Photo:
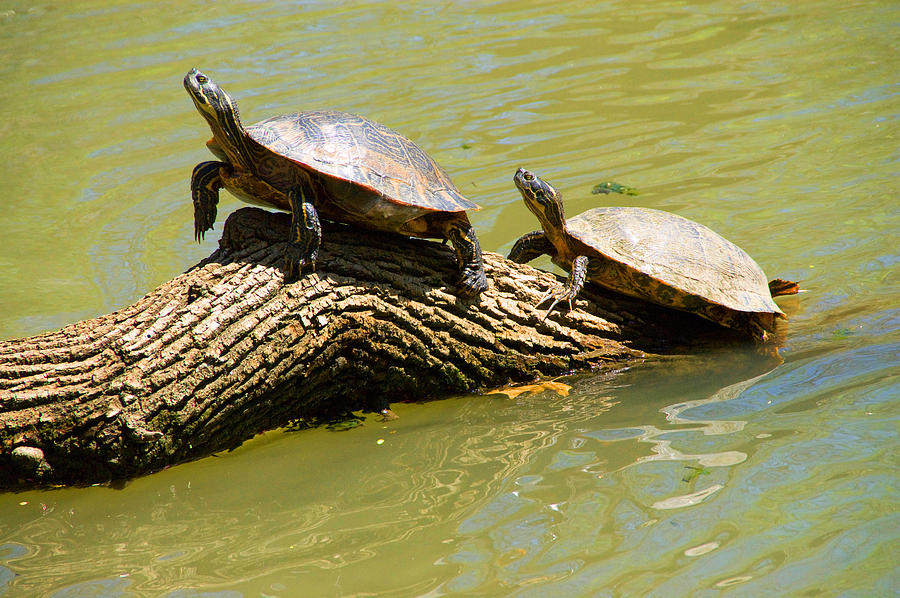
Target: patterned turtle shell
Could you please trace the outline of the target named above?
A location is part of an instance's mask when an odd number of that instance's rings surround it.
[[[430,211],[455,212],[480,209],[478,205],[463,197],[445,171],[418,146],[396,131],[360,116],[336,111],[305,111],[270,118],[246,127],[246,131],[252,139],[269,150],[307,169],[341,182],[370,191],[389,202]],[[359,207],[348,203],[344,208],[358,213]],[[335,195],[339,204],[341,195]]]
[[[688,309],[696,309],[699,303],[707,302],[741,312],[783,314],[772,298],[765,274],[757,263],[743,250],[705,226],[674,214],[654,209],[631,207],[603,207],[589,210],[567,220],[566,229],[573,237],[612,260],[607,263],[618,271],[608,273],[590,272],[591,278],[619,280],[617,290],[661,303]],[[618,263],[628,268],[617,268]]]

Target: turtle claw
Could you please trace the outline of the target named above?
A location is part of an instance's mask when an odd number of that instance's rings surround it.
[[[485,273],[483,269],[467,268],[462,273],[462,275],[456,285],[457,289],[459,295],[465,297],[474,297],[487,290],[489,286]]]
[[[304,252],[304,246],[298,243],[289,242],[285,248],[284,257],[284,277],[285,283],[289,283],[297,281],[303,274],[305,270],[309,273],[314,273],[318,250]]]
[[[211,223],[205,225],[201,224],[195,217],[195,241],[199,243],[203,241],[205,237],[205,232],[214,228]]]
[[[536,304],[536,307],[539,306],[549,299],[553,300],[541,319],[542,322],[545,321],[554,308],[560,301],[565,300],[568,304],[569,310],[570,312],[573,308],[572,300],[576,297],[576,293],[572,293],[568,287],[564,285],[555,287],[551,287]]]
[[[200,202],[202,201],[195,201],[194,206],[194,225],[195,241],[202,242],[207,231],[213,229],[213,225],[217,214],[216,204],[212,201]]]

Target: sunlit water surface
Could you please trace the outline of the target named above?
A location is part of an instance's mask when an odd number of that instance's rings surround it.
[[[180,85],[192,65],[205,70],[238,98],[246,122],[297,109],[337,109],[364,114],[406,133],[442,163],[465,194],[484,207],[472,216],[485,250],[506,252],[519,235],[537,226],[510,182],[517,166],[531,168],[562,189],[571,215],[602,202],[660,208],[703,222],[748,250],[771,276],[799,279],[808,293],[779,301],[790,317],[784,364],[767,372],[735,353],[639,366],[613,375],[569,379],[570,395],[475,396],[394,407],[401,419],[385,423],[372,419],[352,431],[271,432],[234,451],[135,480],[122,489],[102,487],[0,495],[0,596],[761,596],[765,595],[890,596],[900,589],[898,490],[898,363],[900,355],[898,172],[898,4],[893,2],[539,2],[417,3],[415,11],[387,2],[0,2],[0,159],[4,165],[0,263],[0,339],[28,335],[120,308],[212,252],[217,235],[194,245],[188,182],[193,165],[210,158],[202,144],[209,132]],[[590,195],[592,184],[611,179],[640,188],[638,197]],[[240,203],[223,194],[219,223]]]

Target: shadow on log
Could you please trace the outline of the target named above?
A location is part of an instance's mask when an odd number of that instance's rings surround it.
[[[316,272],[284,286],[280,267],[290,215],[243,207],[227,220],[218,250],[201,263],[122,310],[29,338],[0,342],[0,487],[55,484],[84,484],[131,477],[236,446],[256,434],[294,421],[357,410],[380,410],[392,402],[449,396],[576,371],[615,367],[654,354],[690,352],[710,345],[737,342],[727,331],[700,319],[594,289],[581,295],[573,312],[556,311],[546,320],[535,304],[557,277],[485,252],[485,265],[491,288],[475,300],[461,300],[452,292],[456,271],[452,250],[438,243],[332,225],[326,230]]]

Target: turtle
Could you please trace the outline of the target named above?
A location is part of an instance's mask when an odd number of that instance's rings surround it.
[[[565,283],[550,289],[538,304],[553,298],[547,315],[560,300],[567,300],[569,306],[587,280],[617,292],[667,307],[690,312],[763,341],[774,330],[776,319],[786,317],[773,300],[773,295],[797,293],[798,283],[778,279],[768,282],[761,267],[743,250],[705,226],[673,213],[641,207],[604,207],[594,208],[565,220],[561,193],[530,171],[520,168],[513,177],[526,205],[537,217],[544,229],[527,233],[517,240],[507,259],[523,264],[545,253],[569,274]]]
[[[284,258],[285,283],[297,280],[305,270],[314,271],[322,234],[319,217],[376,231],[447,240],[454,246],[460,274],[456,291],[463,297],[473,297],[488,288],[480,245],[465,211],[480,208],[461,194],[445,171],[416,144],[392,129],[361,116],[337,111],[305,111],[272,117],[244,127],[235,100],[202,72],[193,67],[184,78],[184,87],[213,132],[206,146],[219,160],[202,162],[194,168],[191,179],[195,238],[199,242],[213,226],[221,187],[246,202],[291,212],[292,221]]]

